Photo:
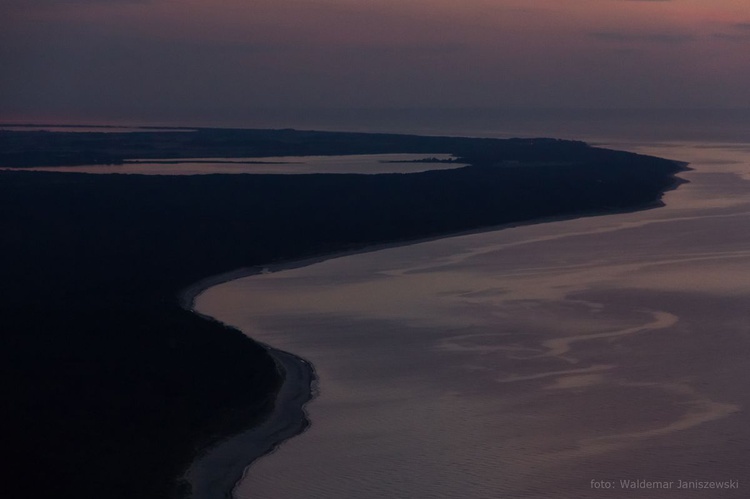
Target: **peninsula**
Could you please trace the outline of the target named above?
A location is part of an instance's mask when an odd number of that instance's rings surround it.
[[[663,159],[592,147],[584,143],[551,139],[491,139],[281,130],[202,129],[153,131],[146,130],[126,133],[23,131],[0,131],[0,166],[15,169],[0,171],[0,283],[0,328],[5,454],[13,457],[1,473],[7,497],[60,498],[164,499],[188,494],[178,480],[198,453],[220,439],[262,422],[271,411],[283,379],[265,348],[239,332],[191,313],[180,306],[179,293],[200,280],[241,268],[270,265],[370,247],[557,217],[567,218],[657,207],[664,191],[676,186],[683,164]],[[182,158],[269,158],[274,156],[368,154],[378,153],[450,154],[467,167],[407,174],[218,175],[184,176],[102,175],[23,171],[25,167],[118,164],[128,160],[178,161]]]

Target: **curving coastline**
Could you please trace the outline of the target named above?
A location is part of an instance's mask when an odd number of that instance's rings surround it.
[[[304,432],[311,424],[304,407],[315,397],[317,379],[314,366],[306,360],[292,353],[277,349],[265,343],[251,339],[265,348],[275,363],[283,381],[275,397],[273,409],[261,423],[238,434],[228,436],[218,443],[202,451],[187,470],[182,479],[189,484],[189,499],[231,499],[236,486],[255,461],[273,452],[287,440]],[[194,304],[199,295],[209,288],[230,281],[264,273],[277,272],[299,268],[350,255],[373,252],[389,248],[418,244],[435,240],[494,231],[521,226],[541,224],[587,217],[648,210],[664,206],[660,198],[628,209],[609,209],[563,216],[545,217],[428,237],[367,246],[356,250],[336,252],[319,256],[259,266],[246,267],[202,279],[182,290],[178,298],[181,307],[204,318],[221,323],[218,319],[201,313],[195,309]],[[675,189],[688,181],[674,174],[672,183],[662,190],[662,194]],[[690,169],[685,162],[674,161],[683,172]]]
[[[534,388],[538,388],[537,406],[530,403],[529,410],[542,409],[550,399],[564,405],[556,407],[557,416],[566,423],[562,432],[570,445],[559,445],[555,438],[545,443],[547,452],[537,452],[533,445],[522,447],[541,464],[535,471],[539,479],[529,480],[521,473],[516,474],[520,490],[531,490],[539,494],[538,484],[542,488],[548,475],[567,482],[567,488],[555,486],[545,489],[566,497],[596,496],[596,491],[589,491],[589,478],[607,468],[606,459],[599,457],[603,454],[633,450],[644,454],[626,462],[630,455],[617,455],[610,470],[630,474],[655,473],[670,477],[696,473],[688,458],[674,468],[668,453],[690,448],[697,449],[698,462],[710,466],[707,461],[711,451],[703,448],[704,441],[694,437],[702,432],[716,439],[715,448],[741,449],[741,439],[736,439],[732,424],[740,422],[735,411],[743,399],[714,388],[698,376],[685,381],[679,374],[693,374],[693,365],[685,371],[683,360],[685,351],[696,350],[703,355],[715,334],[711,322],[719,317],[712,317],[704,322],[691,322],[690,318],[703,320],[704,308],[695,306],[698,302],[686,301],[677,303],[663,291],[650,295],[648,283],[655,289],[661,289],[674,266],[673,261],[684,257],[684,270],[693,268],[690,257],[707,255],[703,251],[715,245],[710,238],[699,238],[708,246],[688,247],[681,243],[685,228],[702,226],[692,224],[694,216],[711,235],[715,225],[721,224],[731,230],[737,215],[747,216],[740,207],[733,211],[703,211],[702,182],[697,183],[665,199],[669,206],[666,210],[638,213],[624,217],[611,217],[583,220],[572,225],[571,230],[555,228],[558,224],[520,230],[518,237],[511,233],[491,235],[467,246],[452,242],[435,245],[448,251],[414,249],[403,253],[395,251],[393,258],[371,255],[354,261],[330,262],[330,266],[307,272],[291,272],[288,280],[282,274],[279,279],[252,278],[232,290],[225,289],[214,294],[209,291],[199,302],[201,309],[209,296],[215,308],[206,306],[205,310],[218,317],[226,317],[246,331],[252,331],[255,324],[279,333],[260,336],[265,341],[276,344],[283,336],[285,348],[303,354],[315,363],[322,377],[322,394],[308,409],[314,422],[308,433],[285,444],[280,454],[267,456],[253,466],[236,491],[238,497],[349,497],[339,491],[350,491],[357,485],[366,497],[384,497],[378,483],[401,484],[396,478],[408,475],[395,473],[392,480],[383,479],[380,470],[391,470],[381,464],[391,457],[401,455],[385,451],[394,449],[378,442],[400,442],[400,435],[411,435],[400,423],[400,419],[390,420],[380,415],[381,401],[386,400],[391,390],[378,391],[380,384],[384,387],[398,387],[394,405],[390,407],[391,415],[397,415],[410,400],[417,400],[429,412],[441,415],[440,422],[447,419],[455,421],[455,432],[434,432],[436,428],[447,429],[436,424],[422,412],[416,412],[414,429],[423,421],[427,439],[416,438],[408,444],[422,455],[430,455],[433,448],[428,445],[430,434],[452,436],[442,438],[436,448],[443,449],[442,442],[450,440],[458,443],[445,455],[450,456],[446,463],[467,462],[473,471],[476,463],[493,463],[485,468],[477,467],[477,475],[484,471],[499,476],[495,485],[511,473],[497,473],[498,468],[505,472],[504,461],[492,459],[471,460],[481,445],[461,446],[468,442],[475,445],[478,440],[452,437],[471,435],[460,433],[461,422],[473,419],[453,416],[464,415],[470,397],[447,400],[441,398],[442,391],[437,391],[433,403],[424,403],[417,395],[423,390],[403,391],[393,380],[417,377],[411,369],[404,374],[399,370],[396,378],[387,378],[386,373],[372,368],[379,360],[371,362],[367,358],[378,359],[381,353],[388,352],[403,330],[397,329],[392,336],[378,337],[378,324],[367,330],[368,322],[348,321],[347,317],[378,317],[372,307],[356,305],[366,294],[339,292],[337,286],[365,283],[372,271],[386,275],[404,277],[401,289],[425,290],[419,283],[430,285],[443,280],[430,278],[429,269],[450,273],[449,263],[479,276],[479,262],[498,265],[499,269],[485,268],[488,275],[498,270],[496,289],[482,277],[481,286],[471,287],[461,278],[448,280],[447,292],[436,291],[436,307],[426,307],[420,312],[438,312],[445,296],[453,292],[457,297],[476,289],[508,290],[506,295],[498,291],[495,298],[481,297],[490,303],[511,302],[515,299],[547,301],[557,307],[562,299],[575,308],[563,307],[560,323],[539,335],[533,329],[525,342],[516,344],[518,337],[510,335],[506,341],[501,334],[497,342],[485,341],[484,331],[473,327],[467,332],[450,322],[447,332],[439,335],[449,341],[436,343],[437,359],[445,362],[449,351],[463,359],[463,355],[475,357],[477,367],[485,366],[486,352],[495,346],[498,358],[525,358],[518,364],[511,361],[497,371],[488,370],[489,385],[497,373],[510,374],[504,381],[508,384],[497,388],[498,393],[516,391],[524,397]],[[578,354],[573,353],[582,367],[590,365],[591,369],[566,369],[563,364],[576,361],[565,353],[560,361],[553,361],[543,352],[558,339],[575,333],[596,340],[590,344],[576,343]],[[516,435],[512,420],[519,415],[515,410],[505,411],[501,401],[495,407],[501,410],[487,410],[483,404],[475,415],[487,414],[487,422],[505,412],[502,427],[509,429],[506,433],[498,432],[496,445],[500,448],[510,447],[511,453],[520,448],[512,438]],[[352,460],[352,467],[347,469],[347,446],[360,441],[355,437],[358,431],[375,443],[374,451],[382,450],[383,462],[368,459],[374,455],[357,447],[355,454],[367,460]],[[713,473],[727,473],[736,477],[745,472],[738,453],[713,461]],[[401,355],[400,361],[382,363],[385,372],[391,364],[435,366],[418,360],[420,355],[409,356],[425,345],[420,339]],[[459,486],[442,495],[439,486],[427,490],[427,495],[454,497],[462,482],[457,475],[446,474],[445,482],[432,481],[441,485],[449,481]],[[732,271],[736,248],[721,246],[707,256],[712,260],[723,254],[729,259],[727,269]],[[520,317],[527,313],[533,324],[536,308],[526,308],[528,301],[517,307],[510,305],[506,310]],[[631,400],[650,400],[648,410],[633,408],[634,414],[628,414]],[[319,288],[326,289],[329,283],[332,292],[320,301],[328,304],[319,306],[319,301],[307,299],[317,294]],[[622,405],[612,422],[605,417],[609,403]],[[673,249],[656,244],[668,232],[675,237]],[[592,311],[590,320],[602,328],[589,329],[577,321]],[[381,309],[384,316],[392,319],[401,315],[398,310],[386,305]],[[639,333],[614,343],[605,340],[613,335],[624,332]],[[352,395],[359,386],[367,386],[368,390],[361,396],[372,403],[366,404]],[[373,438],[373,429],[382,428],[392,432],[385,438]],[[558,474],[548,473],[543,466],[557,466],[558,462],[565,463]],[[363,378],[347,376],[360,369],[359,361],[369,374]],[[347,340],[347,330],[362,329],[372,334],[358,334]],[[716,268],[710,265],[693,282],[700,285],[702,275],[710,275]],[[229,315],[222,315],[222,296],[227,296]],[[382,279],[375,278],[373,288],[382,295]],[[292,303],[294,319],[286,316],[285,305]],[[499,495],[513,495],[513,489],[497,488]],[[633,286],[632,276],[640,274],[642,286]],[[342,398],[358,410],[345,412]],[[655,359],[676,361],[669,369]],[[746,205],[747,191],[733,206]],[[337,317],[335,305],[340,303],[346,312]],[[626,308],[634,312],[623,322],[622,310]],[[705,362],[707,373],[715,370],[715,362]],[[267,292],[268,296],[253,306],[254,298]],[[595,417],[603,406],[604,418],[601,424]],[[735,348],[730,340],[721,346],[729,351]],[[678,281],[676,292],[683,293],[684,281]],[[440,324],[429,321],[429,329],[440,329]],[[418,453],[403,461],[419,462]],[[446,379],[436,375],[431,383],[441,383]],[[525,259],[526,254],[536,256],[536,248],[542,257]],[[475,477],[473,473],[462,473],[470,482]],[[484,497],[490,494],[467,493],[471,497]],[[458,392],[452,384],[444,389],[452,393]],[[575,398],[577,404],[565,405],[568,398]],[[361,476],[354,471],[357,467],[367,470]],[[524,375],[543,377],[531,382]],[[320,313],[320,320],[307,320],[308,313],[311,318]],[[585,408],[592,409],[593,418],[587,417]],[[686,335],[692,331],[702,331],[708,334]],[[699,336],[703,336],[707,343],[700,347]],[[723,375],[714,372],[720,386]],[[678,356],[667,352],[680,347]],[[499,313],[496,324],[506,322]],[[355,297],[350,301],[337,301],[347,296]],[[622,248],[638,248],[633,252],[621,251]],[[263,320],[250,319],[257,312]],[[579,238],[586,229],[591,231],[586,237]],[[597,308],[595,305],[619,307],[624,308]],[[663,442],[676,443],[660,449]],[[623,281],[615,281],[614,275],[623,276]],[[413,472],[407,476],[429,476]],[[731,313],[723,320],[734,321]],[[374,397],[371,392],[380,393],[383,398]],[[730,186],[737,182],[724,178]],[[699,201],[692,207],[686,201]],[[404,314],[407,323],[413,315]],[[498,257],[490,259],[486,256],[495,253]],[[425,331],[425,337],[432,337],[432,332]],[[526,429],[537,429],[533,422]],[[601,317],[617,319],[611,323]],[[473,375],[470,371],[465,378],[470,380]],[[433,379],[428,372],[423,379]],[[450,412],[449,406],[455,408],[457,413]],[[698,296],[698,300],[705,300],[707,296]],[[302,333],[309,325],[310,333]],[[237,294],[245,298],[237,301]],[[658,458],[648,459],[654,453]],[[352,416],[363,415],[361,420]],[[339,329],[338,318],[343,321]],[[349,421],[351,426],[340,424]],[[530,347],[524,351],[519,346]],[[719,466],[730,471],[719,470]],[[746,282],[741,285],[747,290]],[[606,289],[612,290],[608,296]],[[373,414],[373,422],[368,419]],[[410,472],[418,468],[408,468]],[[569,253],[558,250],[567,249]]]
[[[312,364],[293,354],[256,341],[266,349],[282,379],[282,383],[274,397],[273,409],[261,423],[238,434],[230,436],[201,452],[186,471],[181,480],[189,485],[187,496],[192,499],[231,498],[234,488],[252,462],[273,451],[286,440],[303,432],[310,425],[303,407],[314,397],[316,377]],[[184,289],[178,298],[181,307],[208,320],[219,322],[216,318],[198,312],[194,307],[195,300],[204,290],[225,282],[273,270],[277,271],[309,265],[323,259],[302,260],[269,266],[253,266],[205,278]]]
[[[575,217],[655,206],[679,169],[674,162],[553,139],[482,139],[260,130],[246,131],[212,129],[194,133],[146,134],[134,143],[131,134],[5,133],[2,163],[32,166],[99,163],[159,152],[153,159],[281,154],[449,153],[467,158],[472,167],[403,175],[222,176],[178,177],[1,171],[4,238],[2,274],[7,289],[2,301],[4,370],[8,373],[4,415],[11,431],[5,444],[14,461],[5,471],[3,482],[8,494],[20,496],[34,482],[37,495],[158,499],[184,494],[188,488],[180,479],[200,451],[263,420],[271,411],[282,380],[267,349],[240,332],[203,319],[179,306],[179,292],[202,278],[245,267],[232,277],[263,270],[246,267],[313,257],[395,241],[404,244],[482,227],[492,229],[509,222],[529,224],[556,215]],[[190,303],[202,286],[194,286],[181,302]],[[522,163],[530,168],[505,168]]]
[[[259,458],[273,452],[285,441],[305,431],[310,423],[303,407],[314,397],[316,378],[315,371],[310,363],[290,353],[265,345],[283,378],[283,382],[275,399],[273,410],[261,424],[237,435],[232,436],[209,449],[197,458],[186,472],[183,478],[190,486],[190,493],[188,497],[195,499],[230,498],[235,487],[251,464]]]

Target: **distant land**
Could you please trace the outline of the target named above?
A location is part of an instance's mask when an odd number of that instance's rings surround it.
[[[680,183],[675,176],[685,166],[665,159],[591,147],[584,143],[551,139],[491,139],[283,130],[194,129],[163,131],[96,132],[0,131],[0,166],[20,169],[0,172],[0,281],[3,285],[0,299],[3,441],[10,463],[2,468],[3,491],[6,497],[145,499],[189,496],[178,480],[196,454],[218,440],[261,421],[272,407],[283,377],[264,348],[235,330],[185,311],[177,300],[181,291],[199,280],[240,268],[322,256],[387,243],[398,243],[515,223],[532,223],[553,217],[568,218],[658,207],[662,193]],[[133,159],[174,161],[183,158],[261,158],[274,156],[369,154],[379,153],[451,154],[467,167],[406,174],[217,175],[189,176],[96,175],[22,171],[23,167],[116,164]]]

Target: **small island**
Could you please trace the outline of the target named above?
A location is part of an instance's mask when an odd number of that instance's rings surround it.
[[[592,147],[582,142],[547,139],[492,139],[280,130],[201,129],[123,132],[0,131],[0,166],[14,169],[0,171],[2,315],[3,412],[6,424],[5,451],[13,459],[2,475],[7,496],[152,499],[190,496],[181,477],[195,456],[215,442],[262,421],[271,411],[284,378],[266,349],[240,332],[191,313],[180,299],[185,290],[211,277],[247,267],[264,268],[296,260],[495,227],[658,207],[663,193],[677,185],[684,165],[670,160]],[[177,161],[182,158],[268,158],[276,156],[366,154],[409,153],[426,155],[448,154],[469,166],[407,174],[216,175],[190,176],[97,175],[23,171],[25,167],[115,164],[138,160]]]

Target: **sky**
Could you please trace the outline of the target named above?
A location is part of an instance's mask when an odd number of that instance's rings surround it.
[[[229,122],[260,109],[309,109],[488,108],[507,109],[574,108],[599,109],[680,108],[750,108],[750,2],[744,0],[165,0],[0,0],[0,121],[117,122]]]

